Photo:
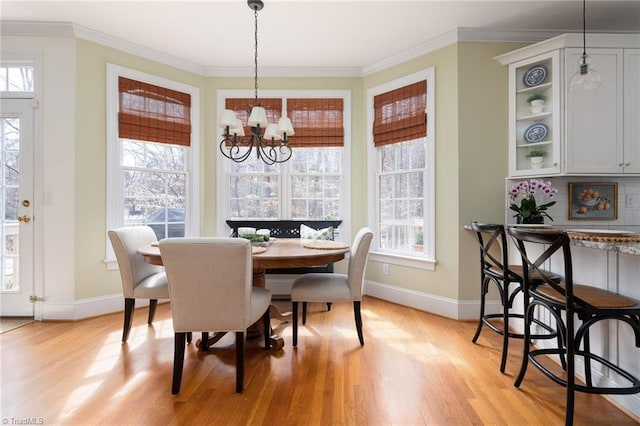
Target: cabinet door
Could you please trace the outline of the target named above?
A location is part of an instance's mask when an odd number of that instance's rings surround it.
[[[640,173],[640,49],[624,49],[624,106],[625,110],[624,119],[624,171],[627,173]]]
[[[533,57],[509,65],[509,154],[510,176],[515,177],[558,174],[560,170],[560,145],[561,141],[560,124],[560,56],[558,50]],[[529,101],[533,95],[540,95],[544,97],[544,104],[541,109],[534,110]],[[542,154],[542,164],[534,164],[530,158],[536,152]]]
[[[623,173],[624,162],[623,139],[623,49],[588,49],[592,67],[600,74],[602,83],[597,89],[579,92],[568,91],[570,77],[577,71],[582,49],[566,48],[565,53],[565,94],[566,104],[565,109],[566,119],[565,172],[570,173],[583,173],[587,174],[606,173]]]

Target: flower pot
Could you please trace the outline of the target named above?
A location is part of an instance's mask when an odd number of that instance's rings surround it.
[[[545,101],[541,99],[537,99],[530,102],[530,110],[532,114],[538,114],[543,112]]]
[[[544,222],[544,217],[542,216],[535,216],[524,218],[520,216],[517,216],[517,223],[520,224],[543,224]]]
[[[543,165],[544,157],[531,157],[529,158],[531,169],[539,169],[543,167]]]

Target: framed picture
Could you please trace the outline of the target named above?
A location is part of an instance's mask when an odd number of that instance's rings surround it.
[[[618,198],[617,183],[602,182],[590,183],[578,182],[580,183],[569,183],[568,200],[568,220],[613,220],[617,219],[618,207]]]

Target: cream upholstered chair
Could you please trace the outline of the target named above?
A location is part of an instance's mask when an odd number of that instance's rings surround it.
[[[356,327],[360,344],[365,345],[362,332],[361,303],[363,291],[364,277],[368,256],[373,234],[369,228],[363,228],[357,233],[352,246],[348,269],[348,274],[335,274],[317,273],[305,274],[295,280],[291,290],[293,317],[293,347],[297,346],[298,312],[298,304],[302,301],[303,323],[306,324],[306,314],[307,302],[321,302],[325,303],[342,302],[353,302]]]
[[[160,241],[160,251],[168,277],[174,332],[174,365],[172,387],[172,394],[178,394],[180,390],[185,350],[185,338],[188,333],[195,331],[205,332],[209,330],[235,332],[236,368],[236,392],[242,392],[244,377],[244,350],[245,330],[262,317],[263,321],[266,351],[270,348],[269,330],[270,326],[269,308],[271,301],[271,294],[268,289],[252,287],[252,249],[249,240],[234,238],[222,238],[200,237],[198,238],[168,238]]]
[[[166,275],[162,267],[146,263],[141,255],[136,252],[138,248],[158,241],[154,232],[149,226],[135,226],[114,229],[107,232],[115,253],[121,276],[125,304],[122,342],[126,342],[131,328],[136,299],[150,299],[148,324],[152,324],[155,314],[158,299],[169,299],[169,293]]]

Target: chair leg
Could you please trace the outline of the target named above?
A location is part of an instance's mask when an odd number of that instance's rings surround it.
[[[297,347],[298,327],[298,302],[294,301],[293,303],[292,301],[292,331],[293,347]]]
[[[475,344],[481,332],[483,325],[483,318],[485,314],[485,299],[488,287],[488,280],[485,278],[482,283],[481,290],[481,297],[480,314],[477,329],[471,341]]]
[[[307,302],[302,302],[302,322],[304,326],[306,324],[307,308]]]
[[[271,345],[270,344],[271,329],[270,318],[270,308],[267,308],[264,314],[263,313],[263,318],[264,338],[265,350],[269,350]]]
[[[153,322],[155,316],[157,304],[157,299],[150,299],[149,309],[148,318],[148,323],[150,326]]]
[[[508,355],[509,333],[509,283],[504,281],[503,286],[503,299],[502,303],[503,315],[503,331],[504,329],[503,338],[503,345],[501,362],[500,367],[500,372],[504,373],[506,366],[507,359]]]
[[[201,338],[200,351],[205,351],[203,352],[209,351],[209,333],[207,332],[202,332]]]
[[[236,338],[236,393],[242,393],[243,389],[244,373],[244,332],[235,332]]]
[[[326,303],[327,307],[327,310],[330,311],[331,311],[332,303],[328,302]]]
[[[135,306],[135,298],[125,298],[124,321],[123,329],[122,342],[127,342],[132,324],[133,317],[133,313]]]
[[[173,369],[172,392],[173,395],[177,395],[180,391],[182,374],[184,361],[185,343],[186,333],[182,332],[176,332],[174,336],[174,364]]]
[[[353,302],[354,310],[354,314],[357,332],[358,336],[361,346],[365,345],[364,344],[363,333],[362,329],[361,306],[361,302],[359,301],[355,301]]]
[[[514,383],[514,387],[519,388],[524,378],[527,368],[529,360],[530,344],[531,346],[530,335],[531,331],[530,330],[532,320],[533,322],[533,317],[534,309],[528,303],[528,294],[525,294],[524,311],[524,318],[523,349],[522,362],[520,370],[516,379]]]

